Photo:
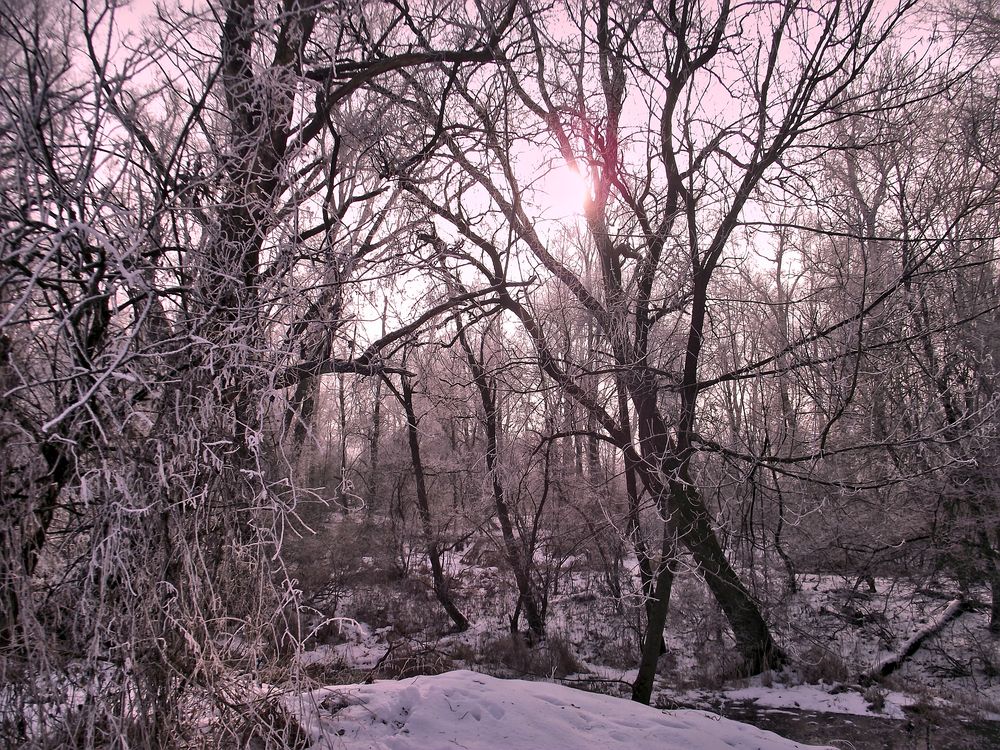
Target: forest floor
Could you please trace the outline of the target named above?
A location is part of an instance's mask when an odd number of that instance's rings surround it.
[[[668,652],[662,657],[652,705],[704,709],[775,732],[796,741],[853,750],[990,749],[1000,747],[1000,640],[989,633],[986,592],[970,592],[968,607],[925,640],[894,674],[870,682],[864,677],[941,619],[959,595],[953,581],[876,578],[874,589],[843,576],[812,573],[797,576],[797,590],[765,604],[765,612],[790,660],[790,668],[749,679],[738,679],[732,672],[737,660],[723,617],[696,576],[687,573],[676,580],[668,627]],[[336,632],[302,657],[309,673],[319,683],[358,682],[371,678],[396,678],[468,669],[503,677],[547,680],[625,698],[634,675],[637,644],[634,609],[608,594],[598,572],[581,568],[568,571],[550,598],[545,642],[531,648],[509,631],[512,606],[503,573],[493,565],[452,561],[458,601],[474,625],[463,634],[450,632],[419,566],[409,576],[391,583],[372,578],[343,587],[335,601]]]

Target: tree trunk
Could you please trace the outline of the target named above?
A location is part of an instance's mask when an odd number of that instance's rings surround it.
[[[989,629],[991,633],[1000,634],[1000,555],[998,555],[989,535],[984,532],[981,536],[981,541],[988,570],[988,575],[991,591],[991,600]],[[992,537],[996,539],[996,532]]]
[[[380,447],[382,423],[381,405],[383,380],[379,378],[375,381],[372,423],[372,429],[369,446],[369,467],[368,494],[366,510],[370,517],[379,496],[380,460]],[[386,333],[388,306],[388,298],[383,304],[380,336],[384,337]]]
[[[711,525],[709,513],[693,482],[688,463],[689,454],[680,449],[691,429],[681,426],[677,446],[671,446],[668,440],[669,431],[657,408],[654,388],[639,373],[628,387],[638,416],[638,428],[643,454],[649,464],[656,459],[663,475],[671,478],[666,488],[662,488],[657,502],[662,514],[676,524],[678,541],[692,554],[700,572],[726,616],[743,659],[742,674],[752,675],[783,664],[784,656],[775,643],[757,605],[728,561]]]
[[[21,518],[7,517],[0,529],[0,549],[7,553],[7,559],[0,559],[0,649],[6,649],[17,643],[19,636],[18,621],[21,613],[20,594],[28,590],[38,562],[48,537],[49,528],[53,521],[62,491],[76,469],[76,463],[71,454],[52,442],[46,442],[40,447],[48,470],[44,477],[45,482],[37,503],[31,503],[31,513]],[[31,499],[30,488],[25,488],[24,494]],[[19,559],[13,551],[20,549]],[[36,479],[36,485],[42,485],[42,481]]]
[[[379,477],[380,447],[382,416],[381,412],[382,384],[381,379],[376,379],[374,394],[374,402],[372,418],[372,430],[369,445],[369,469],[368,494],[366,511],[370,517],[378,498],[379,490]]]
[[[339,455],[339,480],[337,492],[337,501],[342,511],[346,514],[349,506],[348,493],[348,475],[347,426],[345,380],[343,373],[337,373],[338,397]]]
[[[451,597],[448,582],[444,574],[439,547],[433,527],[419,442],[416,413],[413,404],[413,391],[409,378],[403,376],[402,381],[402,401],[406,415],[409,445],[415,481],[418,510],[425,543],[425,548],[430,564],[435,595],[455,625],[456,630],[463,631],[469,628],[469,621],[458,608]]]
[[[640,521],[640,496],[636,467],[627,453],[624,458],[626,490],[628,500],[627,521],[627,531],[637,558],[641,589],[648,622],[653,620],[656,597],[656,582],[649,551],[642,533]],[[631,434],[631,425],[628,404],[628,396],[622,378],[618,377],[616,384],[620,423],[624,432]],[[666,652],[666,644],[661,630],[659,637],[658,651],[660,656]],[[663,523],[661,531],[665,536],[668,532],[667,524]],[[650,631],[648,627],[643,643],[648,643]]]
[[[485,458],[493,492],[494,501],[503,538],[505,556],[512,571],[519,594],[519,604],[523,607],[531,636],[539,638],[544,637],[544,618],[531,583],[530,573],[531,559],[530,550],[523,549],[516,538],[509,508],[499,472],[498,459],[498,412],[495,386],[490,383],[485,369],[476,357],[469,343],[464,329],[459,322],[459,341],[465,353],[484,411],[483,423],[487,442]]]
[[[692,486],[674,482],[671,488],[671,507],[678,515],[680,539],[693,556],[706,582],[727,618],[744,662],[739,672],[746,677],[779,666],[784,662],[784,655],[774,642],[757,604],[742,583],[727,559],[711,527],[703,501]]]
[[[778,514],[774,534],[775,550],[784,564],[786,575],[786,585],[789,593],[795,593],[799,589],[796,577],[795,569],[792,559],[784,548],[782,541],[782,533],[784,525],[784,498],[777,472],[772,468],[771,472],[775,483]]]
[[[632,700],[648,705],[650,701],[659,657],[666,651],[663,636],[665,627],[673,581],[676,570],[676,557],[665,542],[664,550],[667,554],[660,564],[655,583],[655,589],[652,596],[646,598],[647,625],[643,643],[638,673],[632,688]]]
[[[992,633],[1000,633],[1000,571],[994,570],[991,576],[991,598],[990,619],[989,628]]]

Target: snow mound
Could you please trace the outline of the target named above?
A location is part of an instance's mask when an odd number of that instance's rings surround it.
[[[551,683],[500,679],[464,670],[433,676],[322,689],[306,695],[298,711],[302,724],[316,740],[311,750],[452,750],[457,747],[469,750],[579,750],[590,748],[606,750],[784,750],[807,747],[768,732],[706,712],[691,710],[662,711],[618,698],[584,692]]]

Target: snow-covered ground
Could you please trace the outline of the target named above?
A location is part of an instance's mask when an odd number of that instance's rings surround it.
[[[485,673],[470,687],[465,669],[511,678],[525,677],[543,682],[511,682],[507,689],[528,700],[544,726],[518,720],[518,730],[533,738],[561,731],[565,745],[542,742],[542,747],[613,747],[619,719],[594,718],[588,725],[574,707],[588,706],[621,717],[637,711],[658,728],[661,716],[682,717],[692,731],[703,731],[706,711],[716,711],[756,721],[755,712],[861,717],[872,726],[883,720],[897,727],[935,712],[973,722],[1000,720],[1000,640],[989,636],[987,610],[975,601],[988,601],[988,591],[971,592],[970,606],[957,609],[957,587],[950,580],[875,579],[876,591],[838,575],[800,574],[797,592],[781,594],[764,605],[778,641],[790,656],[789,668],[747,680],[733,674],[738,659],[723,617],[695,575],[681,575],[676,582],[667,629],[668,653],[662,658],[652,705],[696,709],[693,714],[652,714],[624,699],[635,676],[637,641],[629,604],[608,596],[598,575],[582,566],[565,573],[550,600],[546,641],[532,650],[509,636],[509,615],[514,605],[503,573],[490,565],[447,556],[459,603],[473,625],[466,633],[453,633],[432,595],[427,573],[418,566],[404,583],[373,582],[345,590],[332,614],[343,619],[336,639],[303,654],[301,663],[318,684],[459,670],[463,684],[445,707],[429,685],[454,686],[457,676],[335,689],[361,701],[318,721],[324,724],[358,714],[351,724],[337,724],[343,739],[377,742],[371,747],[435,747],[407,737],[419,727],[458,721],[471,727],[437,726],[439,732],[487,732],[457,740],[468,747],[520,747],[490,733],[497,722],[485,705],[499,706],[507,717],[518,714],[484,693],[475,712],[453,708],[495,684]],[[568,684],[610,696],[575,691],[558,700],[558,714],[577,717],[568,724],[550,725],[558,719],[539,713],[551,689],[562,695]],[[883,665],[929,633],[916,653],[888,678],[869,678]],[[833,742],[837,733],[806,733],[815,742]],[[679,747],[711,747],[678,734]],[[413,711],[434,718],[414,722]],[[642,734],[627,741],[642,748]],[[363,726],[362,717],[380,716]],[[711,726],[724,726],[716,715]]]
[[[860,691],[851,690],[832,691],[829,686],[805,685],[785,686],[778,683],[768,687],[758,686],[725,690],[721,693],[727,701],[750,701],[761,707],[777,709],[798,709],[808,711],[901,719],[905,718],[904,707],[911,706],[915,701],[914,697],[895,691],[889,691],[880,696],[880,701],[884,704],[876,711]]]
[[[293,709],[314,741],[311,750],[451,750],[458,747],[468,750],[582,750],[588,748],[607,750],[785,750],[808,747],[751,726],[697,710],[662,711],[622,699],[579,691],[553,683],[503,680],[465,669],[439,675],[321,689],[302,696]]]

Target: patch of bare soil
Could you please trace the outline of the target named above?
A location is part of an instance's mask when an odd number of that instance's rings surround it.
[[[798,742],[817,745],[827,745],[848,750],[995,750],[1000,747],[1000,721],[989,721],[976,716],[930,708],[908,711],[906,720],[819,712],[788,708],[776,709],[760,707],[752,703],[734,702],[714,710],[727,717],[772,731]]]

